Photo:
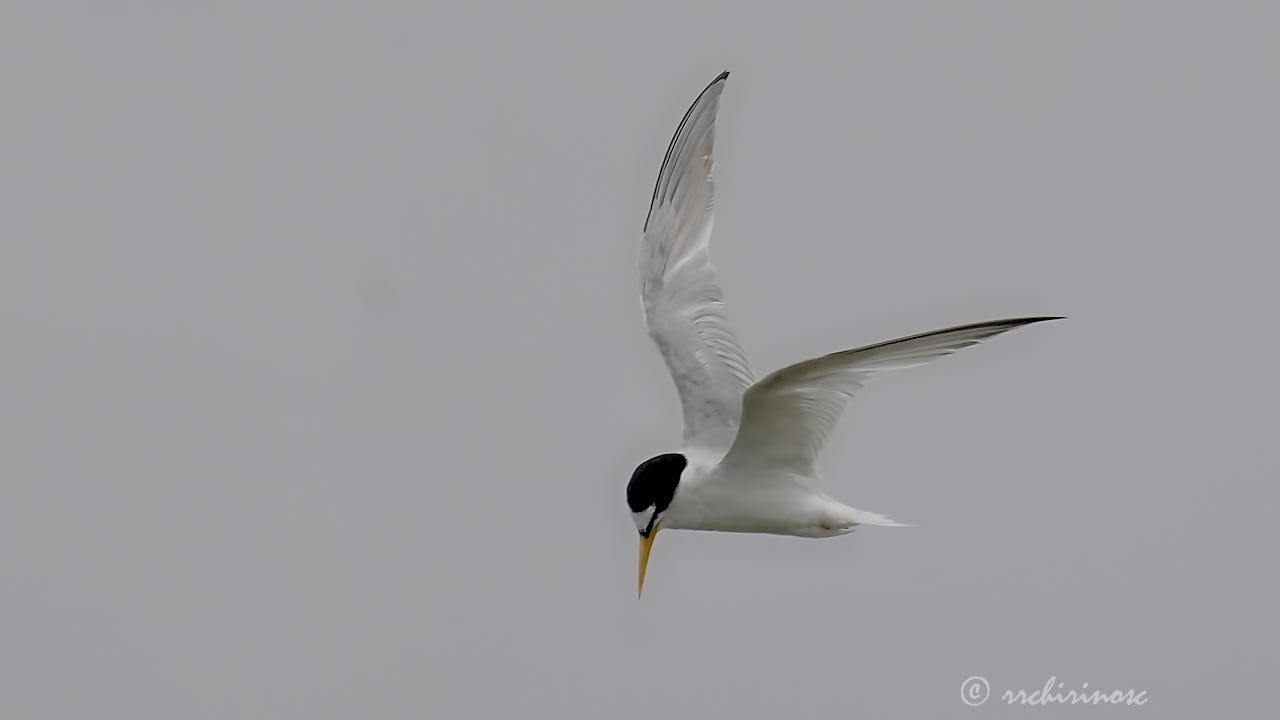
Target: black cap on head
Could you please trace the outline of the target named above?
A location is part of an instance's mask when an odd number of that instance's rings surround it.
[[[632,512],[639,513],[650,507],[655,507],[655,515],[666,510],[670,505],[681,475],[688,462],[683,454],[669,453],[654,457],[640,464],[634,472],[627,486],[627,503]]]

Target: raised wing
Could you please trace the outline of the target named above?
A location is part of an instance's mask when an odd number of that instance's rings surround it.
[[[749,388],[745,394],[742,423],[729,452],[721,463],[728,465],[740,463],[756,468],[765,467],[809,475],[827,439],[836,426],[847,401],[878,371],[903,368],[923,364],[985,339],[1031,323],[1061,318],[1051,317],[1033,317],[992,321],[944,329],[823,356],[798,363],[773,373]]]
[[[686,113],[669,146],[655,185],[640,251],[641,294],[648,328],[673,378],[682,404],[685,444],[728,445],[739,422],[743,392],[755,380],[747,360],[726,318],[722,293],[709,260],[709,240],[713,223],[713,156],[717,111],[728,72],[723,72],[699,96]]]

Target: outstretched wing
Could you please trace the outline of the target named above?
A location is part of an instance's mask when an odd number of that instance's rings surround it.
[[[765,467],[804,474],[809,474],[827,439],[836,426],[847,401],[878,371],[903,368],[923,364],[985,339],[1028,324],[1058,318],[1054,317],[1032,317],[984,322],[935,331],[823,356],[798,363],[773,373],[749,388],[745,394],[742,423],[729,452],[721,463],[728,465],[740,463],[756,468]]]
[[[722,293],[709,258],[709,242],[713,221],[713,156],[717,111],[728,72],[723,72],[702,92],[686,113],[669,146],[655,185],[640,251],[641,294],[648,329],[673,378],[682,404],[685,444],[728,445],[739,422],[743,392],[755,380],[747,360],[726,318]]]

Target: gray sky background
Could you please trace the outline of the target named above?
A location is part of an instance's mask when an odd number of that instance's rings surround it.
[[[994,691],[1040,688],[1051,674],[1073,687],[1147,689],[1150,717],[1266,716],[1277,669],[1277,279],[1280,178],[1277,11],[1267,4],[1152,3],[677,3],[556,3],[518,8],[466,3],[5,4],[0,21],[0,715],[10,718],[1127,717],[1132,709],[964,707],[958,693],[966,676],[986,675]],[[657,542],[644,601],[635,600],[636,540],[622,492],[636,463],[679,442],[677,396],[643,329],[636,292],[635,249],[657,166],[682,111],[712,76],[732,70],[720,117],[715,256],[741,338],[761,373],[808,356],[952,324],[1025,314],[1068,314],[1069,321],[1019,331],[930,366],[877,379],[850,409],[822,464],[834,496],[921,527],[865,530],[833,540],[669,532]]]

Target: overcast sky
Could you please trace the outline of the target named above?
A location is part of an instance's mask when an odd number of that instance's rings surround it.
[[[649,0],[638,4],[544,2],[516,8],[480,3],[4,3],[0,23],[0,715],[9,718],[734,718],[1243,716],[1266,713],[1277,670],[1277,361],[1280,13],[1270,6],[1196,3],[704,3]],[[656,543],[644,600],[635,599],[636,536],[623,497],[634,465],[680,442],[677,395],[641,324],[635,254],[653,180],[671,132],[696,93],[722,69],[733,71],[720,108],[714,255],[740,337],[759,373],[814,355],[958,323],[1029,314],[1067,314],[1068,321],[1023,329],[929,366],[877,378],[847,413],[821,464],[834,497],[920,527],[869,528],[832,540],[669,532]],[[1146,708],[1006,707],[997,694],[1041,687],[1053,675],[1071,688],[1147,690]],[[962,681],[986,676],[993,698],[976,711],[960,702]]]

